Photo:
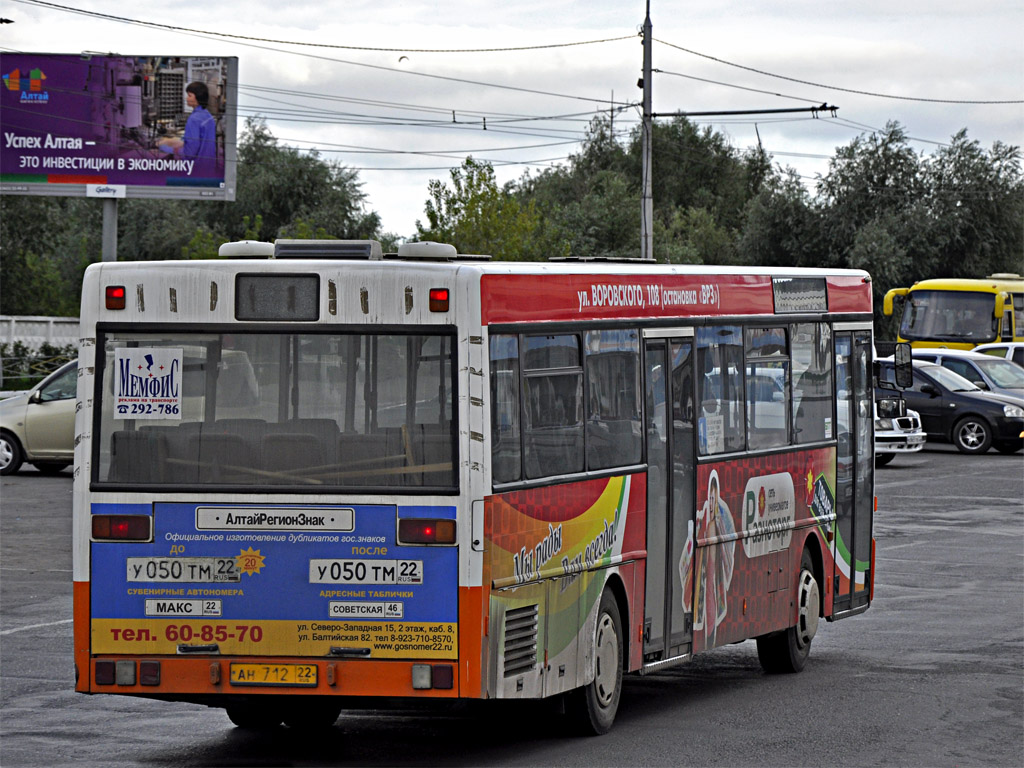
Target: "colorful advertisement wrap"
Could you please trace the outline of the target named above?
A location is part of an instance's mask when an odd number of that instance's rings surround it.
[[[792,617],[792,601],[802,548],[807,536],[818,533],[825,575],[832,574],[834,566],[826,535],[833,528],[835,517],[835,449],[825,448],[793,454],[776,454],[698,466],[696,524],[686,543],[678,568],[684,611],[694,613],[694,652],[753,637],[788,626]]]
[[[319,506],[266,506],[189,503],[160,503],[153,505],[93,505],[93,514],[154,514],[154,543],[92,543],[92,653],[176,654],[179,646],[217,644],[221,655],[288,656],[326,656],[336,647],[356,657],[375,659],[457,659],[457,550],[453,547],[397,546],[397,517],[455,518],[455,507],[399,507],[384,505]]]
[[[232,58],[5,53],[0,55],[2,128],[0,143],[0,193],[113,198],[135,197],[234,200],[235,192],[237,85],[237,58]]]
[[[645,521],[646,479],[642,473],[510,492],[488,497],[485,515],[485,530],[488,573],[494,601],[505,603],[505,609],[519,607],[514,592],[501,589],[531,583],[557,581],[559,586],[546,606],[539,606],[541,622],[548,621],[548,661],[573,652],[586,619],[601,597],[606,567],[642,557]],[[537,653],[543,656],[546,650],[541,643]]]

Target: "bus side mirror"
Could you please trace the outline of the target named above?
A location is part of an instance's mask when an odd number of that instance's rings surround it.
[[[890,317],[893,313],[893,304],[895,296],[906,297],[909,292],[909,288],[896,288],[888,291],[885,295],[883,301],[883,314]]]
[[[901,342],[896,344],[894,352],[894,376],[897,387],[904,389],[911,388],[913,381],[911,347],[909,343],[905,342]]]

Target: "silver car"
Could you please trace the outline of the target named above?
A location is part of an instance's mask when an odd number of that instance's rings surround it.
[[[26,462],[33,464],[40,472],[51,474],[61,471],[73,462],[77,379],[77,360],[65,364],[35,387],[25,392],[0,401],[0,475],[14,474]]]

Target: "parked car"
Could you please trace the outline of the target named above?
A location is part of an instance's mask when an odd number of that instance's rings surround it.
[[[926,442],[927,436],[923,430],[920,415],[915,411],[907,409],[906,414],[880,417],[876,399],[874,420],[875,432],[874,444],[875,452],[875,467],[888,465],[897,455],[918,452],[922,450]]]
[[[913,363],[913,385],[902,393],[908,408],[918,412],[928,440],[952,442],[962,453],[973,454],[983,453],[993,446],[1002,453],[1012,453],[1024,449],[1024,398],[983,391],[966,379],[945,367],[925,360],[915,359]],[[892,358],[878,360],[880,380],[891,381],[893,377]],[[884,397],[887,390],[876,390],[876,397]]]
[[[930,348],[930,349],[913,349],[913,358],[937,363],[967,379],[981,389],[1002,394],[1024,397],[1024,369],[1013,362],[969,350]]]
[[[1024,342],[999,342],[995,343],[988,343],[976,346],[973,351],[980,353],[1006,359],[1024,367]]]
[[[77,360],[65,364],[35,387],[25,392],[0,401],[0,475],[14,474],[26,461],[32,464],[40,471],[47,474],[58,473],[73,462],[77,378]]]

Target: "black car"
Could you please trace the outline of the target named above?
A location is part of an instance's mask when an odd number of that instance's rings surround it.
[[[937,364],[919,360],[913,360],[913,386],[902,393],[908,408],[917,411],[929,440],[952,442],[962,453],[975,454],[985,453],[992,445],[1001,453],[1013,453],[1024,448],[1024,398],[985,392],[963,377]],[[881,380],[891,381],[893,377],[892,360],[879,360]],[[877,390],[876,397],[884,396],[884,390]]]

